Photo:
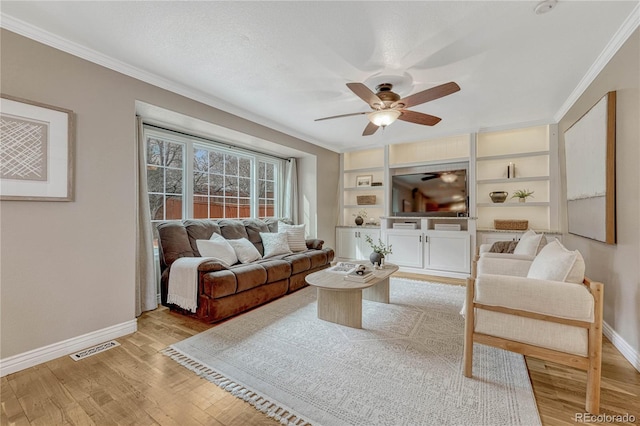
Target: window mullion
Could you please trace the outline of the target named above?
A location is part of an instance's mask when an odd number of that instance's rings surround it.
[[[194,201],[193,174],[194,166],[193,168],[194,157],[193,144],[189,142],[184,144],[185,150],[183,164],[183,218],[193,218],[194,212],[193,207]]]

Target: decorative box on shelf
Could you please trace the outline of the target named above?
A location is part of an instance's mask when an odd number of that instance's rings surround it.
[[[528,220],[504,220],[494,219],[494,226],[496,230],[528,230]]]
[[[376,195],[362,195],[356,197],[357,199],[357,204],[360,205],[375,205],[376,203]]]

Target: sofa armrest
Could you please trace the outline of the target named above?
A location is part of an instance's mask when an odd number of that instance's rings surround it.
[[[477,262],[477,276],[488,274],[512,276],[526,277],[531,266],[532,260],[517,259],[513,258],[495,257],[489,256],[486,254],[481,256]]]
[[[323,246],[324,242],[324,240],[316,239],[308,239],[306,240],[305,240],[307,248],[312,249],[321,250]]]
[[[528,278],[488,274],[490,275],[479,275],[475,281],[475,303],[491,306],[496,306],[524,311],[561,318],[590,322],[594,322],[594,298],[587,286],[581,284],[543,280]]]
[[[208,272],[214,272],[222,270],[227,270],[228,268],[218,261],[214,260],[210,260],[202,263],[198,266],[198,271],[201,272],[207,273]]]

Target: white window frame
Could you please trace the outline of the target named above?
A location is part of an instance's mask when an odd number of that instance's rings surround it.
[[[280,217],[284,184],[285,160],[265,154],[240,148],[194,136],[144,125],[143,135],[145,142],[145,161],[147,165],[147,144],[149,137],[184,145],[183,160],[183,188],[182,219],[189,219],[193,217],[194,190],[193,186],[194,158],[194,150],[197,148],[216,151],[222,153],[250,159],[252,164],[250,202],[250,218],[258,218],[259,208],[259,198],[257,193],[258,183],[258,166],[259,162],[274,164],[276,168],[274,178],[274,218]],[[160,220],[152,220],[152,222],[160,222]]]

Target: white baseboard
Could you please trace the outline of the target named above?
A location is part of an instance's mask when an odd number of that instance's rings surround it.
[[[462,279],[464,280],[471,275],[468,273],[463,273],[446,271],[418,268],[406,267],[402,266],[398,268],[400,272],[412,273],[424,275],[438,276],[448,278]]]
[[[640,372],[640,353],[637,351],[630,345],[610,326],[605,322],[603,322],[603,333],[621,353],[632,365],[634,368]]]
[[[137,319],[122,323],[63,341],[6,358],[0,360],[0,377],[58,358],[78,351],[137,331]]]

